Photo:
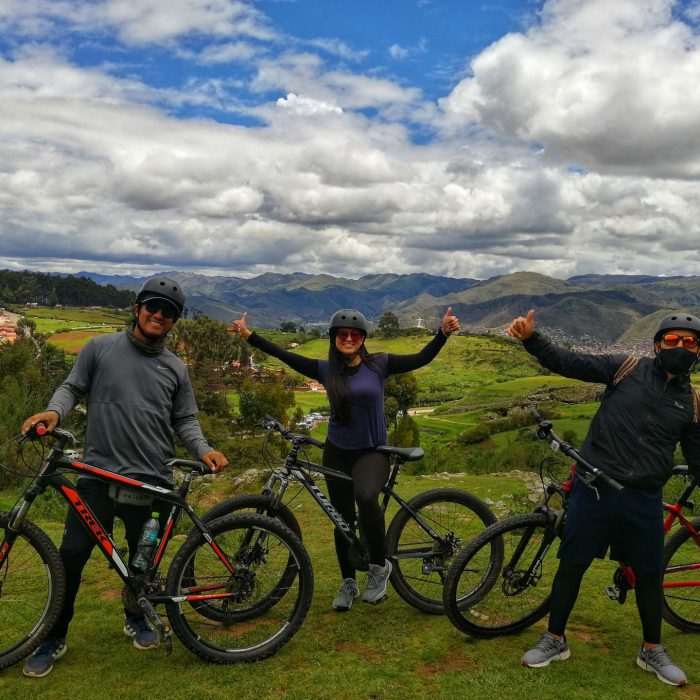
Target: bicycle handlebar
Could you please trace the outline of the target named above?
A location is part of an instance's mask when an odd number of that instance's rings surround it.
[[[42,438],[48,435],[52,435],[58,439],[62,445],[68,442],[71,446],[76,445],[77,441],[73,434],[63,429],[55,428],[51,433],[44,422],[39,422],[28,430],[20,439],[20,443],[28,439],[33,439]]]
[[[552,449],[557,450],[570,457],[576,461],[576,463],[592,474],[594,478],[599,479],[607,484],[619,492],[624,491],[624,486],[585,460],[573,446],[556,435],[553,429],[551,421],[544,419],[535,408],[531,412],[538,424],[538,428],[535,434],[537,438],[541,440],[550,439]]]
[[[308,435],[302,434],[297,434],[286,428],[279,422],[270,416],[264,416],[266,417],[258,424],[266,430],[275,430],[285,439],[295,443],[307,443],[322,449],[325,445],[325,444]]]
[[[201,475],[210,475],[214,473],[206,464],[198,460],[194,460],[175,458],[171,458],[169,459],[163,460],[163,464],[171,468],[180,468],[184,470],[191,470],[196,472]]]

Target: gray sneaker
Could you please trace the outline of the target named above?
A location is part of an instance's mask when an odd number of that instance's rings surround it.
[[[570,651],[565,637],[558,641],[554,635],[547,631],[542,636],[537,644],[523,655],[520,662],[525,666],[535,668],[546,667],[553,661],[562,661],[570,658]]]
[[[658,679],[667,684],[675,686],[685,686],[687,682],[687,678],[682,670],[674,664],[666,648],[660,645],[647,650],[642,646],[636,661],[638,666],[647,671],[655,673]]]
[[[49,674],[53,670],[54,661],[60,658],[66,653],[67,649],[65,639],[56,637],[48,637],[33,653],[27,660],[23,668],[23,674],[28,677],[40,678]]]
[[[371,604],[378,604],[387,598],[387,585],[389,577],[392,571],[392,566],[390,560],[385,560],[384,566],[373,564],[369,564],[368,577],[368,584],[362,596],[362,601]]]
[[[359,597],[360,594],[358,586],[354,578],[345,578],[338,594],[333,601],[332,606],[337,612],[344,612],[350,610],[355,599]]]

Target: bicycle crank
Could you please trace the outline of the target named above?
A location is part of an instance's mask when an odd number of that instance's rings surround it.
[[[138,604],[144,612],[145,616],[151,621],[163,642],[166,650],[166,655],[171,655],[173,650],[172,643],[172,630],[163,621],[147,598],[140,596],[138,599]]]

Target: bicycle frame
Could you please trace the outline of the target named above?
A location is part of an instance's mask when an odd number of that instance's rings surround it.
[[[663,503],[663,508],[667,514],[664,519],[663,529],[664,535],[668,534],[677,520],[680,526],[688,531],[700,550],[700,536],[689,519],[683,514],[682,509],[691,505],[690,495],[697,486],[697,480],[693,477],[674,504]],[[700,562],[681,565],[666,567],[662,589],[700,587],[700,579],[688,581],[665,581],[666,574],[688,571],[700,571]],[[635,588],[636,580],[634,572],[629,566],[621,562],[619,567],[624,573],[631,588]],[[687,469],[679,471],[673,470],[677,474],[687,473]]]
[[[317,485],[309,472],[314,471],[330,477],[352,482],[352,477],[344,473],[323,465],[312,462],[298,455],[303,443],[293,441],[282,466],[273,472],[263,488],[263,495],[273,496],[273,507],[279,506],[286,490],[291,482],[296,481],[305,488],[326,515],[336,526],[344,539],[351,545],[360,543],[360,538],[356,535],[354,530],[333,506],[327,496]],[[389,503],[393,499],[402,508],[406,508],[420,527],[433,539],[441,538],[422,517],[411,508],[405,500],[394,491],[401,465],[406,461],[396,454],[391,454],[393,464],[387,482],[380,491],[383,495],[381,507],[385,514]],[[418,553],[409,550],[403,553],[403,557],[411,557]],[[279,487],[275,490],[275,484],[279,482]]]
[[[152,603],[177,602],[190,602],[231,597],[231,593],[206,593],[207,587],[193,588],[187,595],[174,597],[154,592],[142,595],[144,587],[153,583],[176,524],[184,511],[203,535],[218,557],[233,576],[237,573],[235,568],[214,541],[207,526],[194,512],[185,500],[191,481],[198,474],[195,468],[186,474],[180,487],[174,490],[152,485],[84,463],[63,451],[66,442],[73,437],[65,431],[55,430],[57,440],[35,479],[24,492],[23,496],[11,512],[5,539],[0,546],[0,566],[1,568],[33,502],[46,488],[53,488],[59,493],[84,524],[90,536],[130,591],[138,596],[139,605],[154,615]],[[154,496],[171,506],[161,541],[154,554],[145,576],[133,573],[129,568],[110,534],[80,496],[74,484],[61,474],[58,470],[84,475],[137,492]],[[177,459],[169,461],[171,465],[193,466],[201,463]]]
[[[688,531],[700,550],[700,535],[682,512],[682,508],[690,504],[690,495],[697,485],[697,481],[694,477],[687,486],[683,493],[674,504],[664,504],[664,508],[668,514],[664,522],[664,534],[667,534],[676,520],[678,520],[681,526]],[[673,588],[700,587],[700,579],[692,581],[679,582],[667,581],[663,581],[662,588]],[[700,570],[700,565],[699,563],[667,567],[666,573],[676,573],[684,571],[696,571]]]

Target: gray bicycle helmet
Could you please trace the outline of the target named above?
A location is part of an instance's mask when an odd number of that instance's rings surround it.
[[[361,330],[367,337],[369,328],[368,323],[364,315],[360,312],[354,309],[341,309],[332,315],[329,325],[329,333],[332,334],[339,328],[348,328]]]
[[[172,279],[165,277],[155,277],[146,281],[141,288],[137,296],[136,303],[140,305],[144,302],[151,299],[162,299],[171,303],[177,310],[178,316],[182,314],[186,300],[184,292],[180,284]]]
[[[676,329],[683,330],[689,330],[695,332],[700,338],[700,319],[684,312],[678,312],[664,317],[658,324],[654,337],[654,341],[659,340],[662,335],[667,331]]]

